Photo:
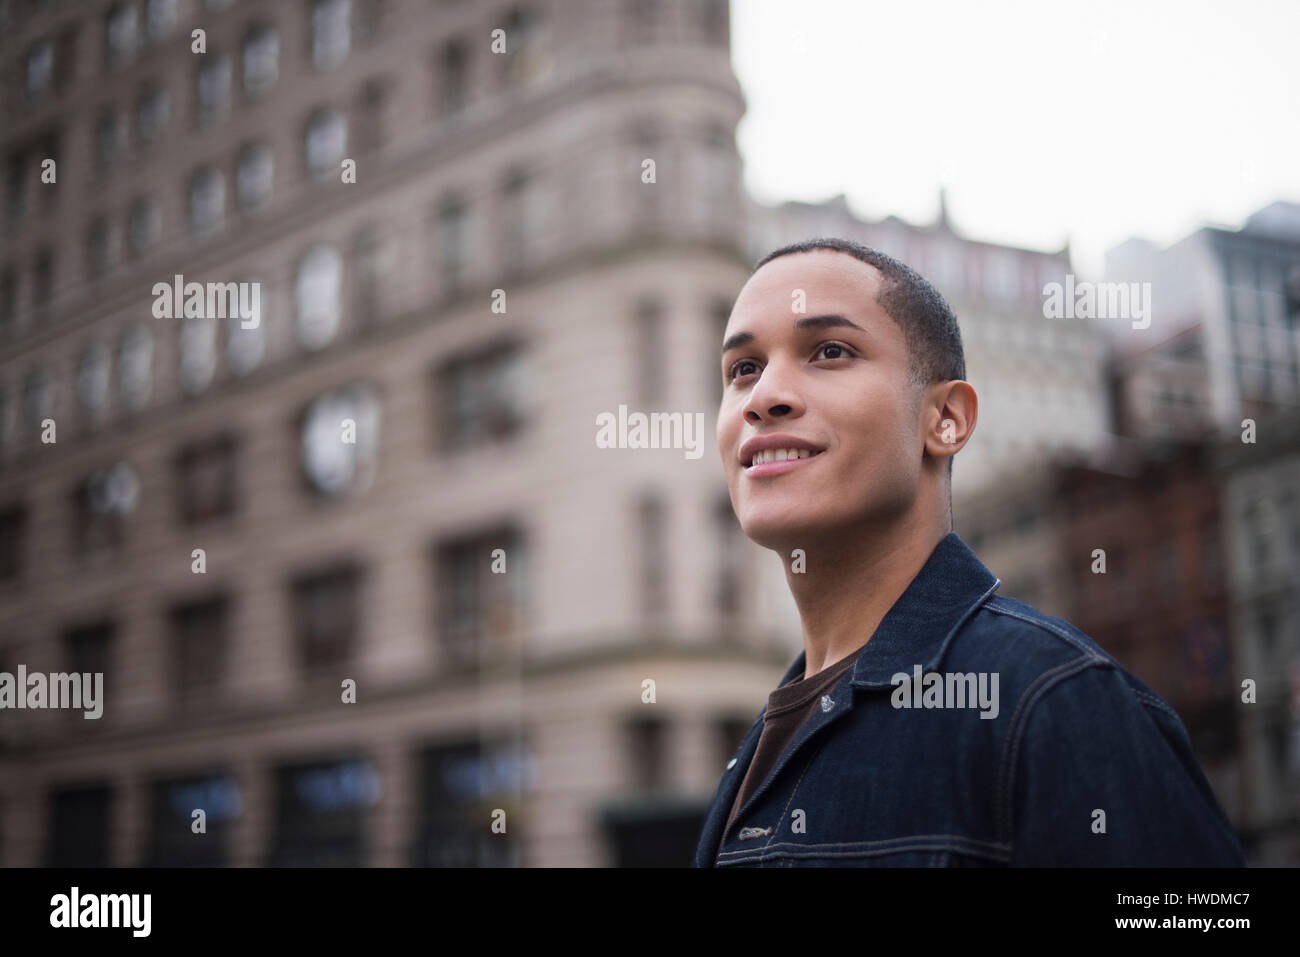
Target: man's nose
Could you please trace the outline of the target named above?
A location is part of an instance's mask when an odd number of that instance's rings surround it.
[[[744,419],[752,423],[759,423],[766,420],[790,416],[802,411],[802,402],[795,387],[793,369],[783,363],[772,361],[764,368],[751,391],[743,410]]]

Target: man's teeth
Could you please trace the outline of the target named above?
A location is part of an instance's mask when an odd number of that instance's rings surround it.
[[[806,449],[771,449],[759,452],[755,454],[751,463],[751,467],[773,461],[781,461],[797,458],[801,459],[809,457],[816,453]]]

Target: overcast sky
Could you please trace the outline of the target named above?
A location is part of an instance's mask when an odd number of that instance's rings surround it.
[[[1070,237],[1078,271],[1097,275],[1106,249],[1133,234],[1169,244],[1206,222],[1236,227],[1253,211],[1277,198],[1300,202],[1300,0],[1094,0],[1080,4],[1038,0],[732,0],[734,64],[749,106],[738,131],[747,188],[760,201],[821,200],[843,191],[855,212],[873,220],[892,213],[917,224],[935,218],[939,184],[948,182],[950,218],[964,235],[1038,249],[1057,249]]]

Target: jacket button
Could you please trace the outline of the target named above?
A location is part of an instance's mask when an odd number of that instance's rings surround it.
[[[737,763],[737,758],[733,757],[728,761],[726,765],[726,769],[729,770]]]
[[[821,699],[821,705],[823,712],[829,712],[835,706],[833,701],[828,695],[823,695]]]

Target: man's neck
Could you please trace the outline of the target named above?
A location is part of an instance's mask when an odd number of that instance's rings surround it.
[[[794,572],[786,556],[786,577],[800,614],[805,652],[805,677],[810,677],[862,647],[929,558],[937,545],[950,531],[945,513],[942,520],[929,523],[919,531],[915,517],[872,533],[847,535],[837,541],[820,541],[818,547],[805,549],[805,570]]]

